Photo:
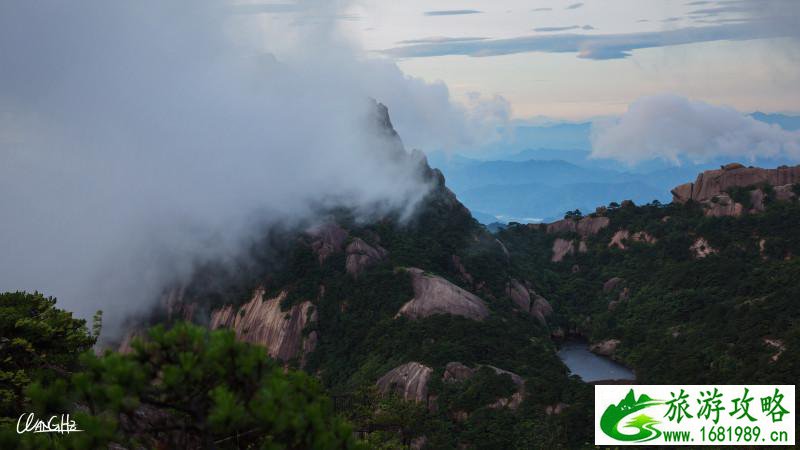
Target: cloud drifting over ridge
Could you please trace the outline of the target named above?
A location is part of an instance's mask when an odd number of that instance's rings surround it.
[[[728,107],[716,106],[674,95],[659,95],[639,99],[630,105],[628,111],[616,120],[593,123],[592,138],[592,157],[614,159],[632,164],[653,159],[663,159],[677,165],[686,160],[699,163],[709,161],[717,157],[743,158],[748,161],[753,161],[757,158],[781,158],[800,159],[800,131],[786,131],[778,126],[764,123]]]
[[[492,123],[485,114],[507,115],[495,99],[481,100],[471,110],[452,102],[446,86],[408,77],[389,61],[366,59],[338,33],[334,21],[317,20],[300,30],[264,28],[257,14],[240,14],[223,1],[205,0],[181,4],[149,0],[123,3],[89,0],[78,3],[53,1],[0,3],[0,53],[5,67],[0,72],[0,208],[5,216],[0,224],[0,290],[35,289],[60,298],[61,306],[86,316],[99,308],[106,309],[111,330],[124,313],[144,309],[166,281],[187,273],[194,259],[224,258],[234,254],[267,223],[313,218],[315,205],[344,204],[365,216],[389,210],[409,210],[429,189],[417,176],[414,159],[392,159],[382,146],[390,145],[368,132],[369,96],[388,104],[397,129],[412,145],[444,147],[480,138],[477,123]],[[306,1],[300,17],[336,17],[341,11],[341,2]],[[265,42],[276,56],[252,45]]]

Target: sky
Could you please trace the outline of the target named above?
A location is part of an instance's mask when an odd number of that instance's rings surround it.
[[[477,92],[488,98],[498,96],[509,102],[513,119],[528,119],[541,116],[565,120],[581,120],[622,113],[639,97],[669,93],[749,112],[755,111],[797,113],[800,107],[800,47],[797,43],[800,2],[793,0],[582,0],[442,0],[434,2],[419,0],[390,1],[362,0],[350,3],[338,17],[342,28],[370,54],[392,59],[407,74],[430,82],[443,81],[454,98],[464,101]],[[268,21],[298,21],[274,4]]]
[[[128,314],[147,310],[166,286],[188,278],[198,262],[236,259],[267,227],[322,222],[320,207],[346,206],[365,221],[390,211],[409,217],[431,186],[418,172],[423,153],[404,153],[374,129],[375,99],[387,105],[392,123],[408,149],[478,151],[520,122],[592,119],[592,154],[631,163],[656,158],[674,162],[706,160],[720,155],[745,161],[763,155],[800,160],[800,131],[787,131],[741,114],[750,111],[799,111],[798,0],[669,1],[665,0],[506,1],[244,0],[141,0],[133,2],[39,0],[0,3],[0,250],[0,291],[35,290],[60,297],[61,305],[85,318],[101,307],[112,331]]]

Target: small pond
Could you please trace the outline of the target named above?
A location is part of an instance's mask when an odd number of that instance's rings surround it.
[[[585,382],[594,382],[602,380],[627,380],[634,381],[635,377],[634,372],[622,365],[615,362],[608,358],[594,354],[589,349],[588,342],[584,340],[571,339],[562,343],[557,355],[569,369],[571,373],[577,375]]]

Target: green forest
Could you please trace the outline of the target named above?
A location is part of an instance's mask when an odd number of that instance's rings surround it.
[[[100,315],[91,327],[40,294],[10,293],[0,295],[2,448],[100,448],[112,442],[132,448],[170,447],[241,448],[406,448],[411,445],[435,449],[589,448],[593,440],[593,388],[568,372],[555,353],[562,337],[575,334],[591,341],[620,340],[612,358],[634,369],[639,383],[792,383],[800,372],[800,283],[800,232],[800,203],[768,201],[765,212],[737,217],[706,217],[700,204],[612,204],[593,214],[608,216],[611,225],[586,238],[586,251],[568,255],[562,262],[550,262],[555,238],[581,240],[576,233],[547,233],[545,226],[514,223],[492,235],[441,184],[409,222],[392,217],[369,224],[358,223],[344,211],[331,211],[331,217],[349,232],[348,243],[357,238],[387,250],[387,257],[356,277],[346,273],[344,254],[334,254],[320,263],[306,234],[287,230],[269,233],[240,266],[206,265],[198,268],[187,297],[210,308],[244,304],[259,285],[271,294],[288,289],[282,308],[310,299],[318,316],[302,333],[319,335],[314,352],[284,363],[270,359],[262,347],[238,341],[230,330],[215,330],[174,320],[157,311],[139,320],[150,329],[127,353],[91,351],[100,332]],[[412,320],[396,313],[415,294],[407,267],[418,267],[479,296],[490,309],[484,321],[444,313]],[[376,389],[376,380],[394,368],[412,361],[431,368],[427,401],[420,403]],[[40,415],[70,413],[84,432],[58,436],[14,433],[19,410]],[[508,288],[512,280],[523,280],[554,307],[544,321],[516,306]],[[650,241],[627,240],[624,249],[608,245],[618,231],[646,232]],[[511,377],[490,367],[517,374],[525,383],[521,405],[497,406],[518,391]],[[458,361],[473,375],[463,380],[445,380],[446,365]],[[712,250],[706,257],[697,257],[690,248],[701,237]],[[584,217],[578,210],[567,214],[572,221]],[[610,290],[603,284],[618,277]]]

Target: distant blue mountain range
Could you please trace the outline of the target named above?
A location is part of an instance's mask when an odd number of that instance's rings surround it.
[[[480,159],[434,152],[428,155],[430,164],[442,170],[449,186],[479,221],[484,223],[517,221],[521,222],[550,221],[562,218],[565,212],[577,209],[590,213],[598,206],[629,199],[637,203],[646,203],[654,200],[671,202],[670,190],[677,185],[694,180],[698,173],[731,162],[727,159],[714,160],[703,164],[686,163],[676,167],[665,161],[653,160],[631,167],[617,161],[591,158],[590,123],[516,127],[506,138],[487,147],[484,154],[496,155],[490,160]],[[782,127],[787,130],[800,130],[800,117],[756,112],[751,115],[755,119]],[[742,163],[768,167],[798,163],[787,159],[760,159],[756,161]]]

